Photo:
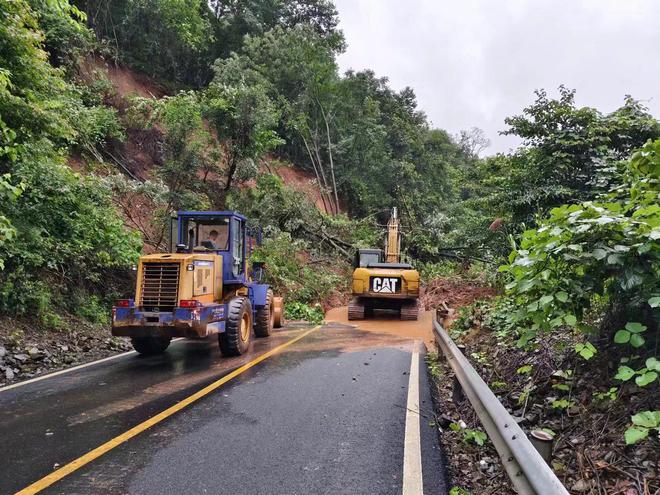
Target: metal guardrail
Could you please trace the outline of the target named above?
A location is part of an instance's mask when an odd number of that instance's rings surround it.
[[[523,431],[471,365],[437,320],[433,320],[435,338],[453,370],[463,390],[464,395],[468,398],[496,449],[504,467],[516,491],[521,495],[569,495],[566,489],[532,444]]]

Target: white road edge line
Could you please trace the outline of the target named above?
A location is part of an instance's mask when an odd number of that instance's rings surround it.
[[[403,495],[423,495],[423,486],[421,452],[420,419],[420,407],[419,403],[420,399],[419,360],[419,342],[415,340],[411,361],[411,366],[409,376],[409,382],[406,411],[405,434],[403,468],[403,487],[402,491]]]
[[[86,363],[69,368],[64,369],[43,375],[23,381],[13,384],[4,386],[0,388],[0,393],[32,383],[40,381],[64,374],[84,368],[99,364],[133,354],[138,353],[134,349],[133,351],[129,351]],[[172,342],[182,340],[185,338],[172,339]]]

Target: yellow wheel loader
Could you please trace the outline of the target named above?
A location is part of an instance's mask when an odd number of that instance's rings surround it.
[[[181,211],[172,220],[169,252],[142,256],[138,262],[135,298],[118,300],[112,310],[112,335],[130,337],[135,350],[142,354],[158,354],[165,351],[173,337],[200,339],[216,334],[221,352],[226,356],[242,355],[248,351],[252,334],[256,337],[269,337],[273,328],[284,325],[282,297],[275,297],[271,288],[261,282],[263,268],[261,264],[249,263],[249,256],[255,244],[260,242],[261,232],[247,228],[247,218],[234,211],[207,212]]]
[[[361,249],[356,253],[352,283],[352,298],[349,304],[348,313],[348,320],[358,320],[373,315],[374,309],[386,309],[399,311],[401,320],[417,320],[419,311],[419,274],[410,264],[401,262],[400,243],[400,224],[397,213],[397,209],[393,207],[387,230],[386,247],[385,251],[378,249]]]

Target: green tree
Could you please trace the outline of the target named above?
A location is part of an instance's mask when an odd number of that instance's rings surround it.
[[[214,19],[207,3],[201,0],[76,0],[76,5],[83,11],[87,12],[89,25],[100,39],[106,40],[108,47],[117,51],[120,59],[144,73],[162,82],[172,85],[187,85],[198,87],[208,82],[211,75],[209,65],[214,57],[212,50],[215,36],[214,27]]]
[[[218,60],[214,67],[216,75],[204,95],[204,113],[217,135],[225,144],[226,177],[219,205],[223,207],[227,194],[234,183],[238,167],[256,169],[256,160],[283,142],[278,136],[275,130],[278,119],[278,112],[273,102],[268,96],[265,82],[257,83],[243,79],[231,70],[233,64]]]
[[[91,116],[96,109],[84,106],[79,92],[63,78],[64,71],[53,67],[44,48],[44,36],[38,21],[40,12],[34,11],[26,1],[0,3],[0,91],[0,172],[4,178],[1,187],[6,200],[7,193],[14,200],[2,202],[3,226],[11,225],[11,241],[0,246],[0,258],[4,263],[4,269],[0,274],[0,312],[18,314],[33,313],[45,319],[57,307],[73,305],[73,293],[89,291],[107,294],[111,291],[109,272],[124,269],[134,261],[140,249],[139,238],[124,229],[123,222],[109,202],[108,191],[92,178],[82,178],[66,166],[65,158],[68,151],[84,139],[93,141],[99,138],[84,135],[80,127],[83,115]],[[72,8],[65,0],[46,3],[49,16],[62,16],[61,24],[71,23]],[[9,174],[12,182],[21,186],[7,185]]]
[[[272,29],[279,27],[286,29],[302,26],[310,28],[321,37],[338,49],[343,47],[343,37],[337,28],[338,22],[338,16],[334,4],[328,0],[210,0],[210,4],[218,21],[217,33],[218,45],[215,51],[216,57],[227,58],[231,53],[240,51],[243,44],[244,36],[248,35],[254,39],[262,36]]]
[[[641,104],[630,97],[625,98],[624,106],[610,114],[604,115],[592,108],[575,106],[575,91],[561,86],[559,99],[549,99],[545,90],[536,91],[537,99],[534,104],[524,109],[523,114],[505,119],[510,128],[502,134],[518,136],[523,139],[523,148],[511,156],[511,160],[506,168],[510,170],[508,190],[495,195],[492,201],[512,210],[514,222],[531,222],[536,212],[545,213],[552,207],[568,202],[589,200],[608,190],[611,184],[618,176],[615,172],[616,163],[644,144],[647,140],[660,137],[660,125]]]

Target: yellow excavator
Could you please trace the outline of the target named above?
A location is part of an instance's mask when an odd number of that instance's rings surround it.
[[[410,264],[401,262],[401,254],[400,250],[401,242],[400,222],[396,206],[392,211],[387,227],[387,234],[385,246],[385,251],[378,249],[361,249],[357,251],[354,264],[354,270],[352,280],[352,297],[348,309],[348,320],[359,320],[373,315],[375,309],[386,309],[399,311],[401,320],[417,320],[419,312],[419,274]]]

